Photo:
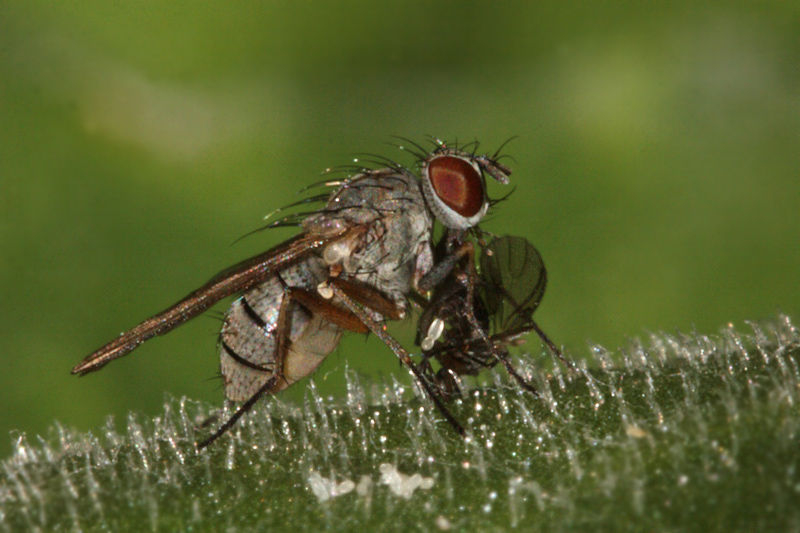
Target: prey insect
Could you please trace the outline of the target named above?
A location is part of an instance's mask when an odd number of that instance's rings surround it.
[[[457,246],[467,250],[442,282],[437,284],[430,301],[421,316],[418,324],[417,343],[423,350],[422,368],[429,380],[437,384],[441,394],[448,395],[458,390],[459,377],[465,375],[473,376],[500,363],[523,388],[538,396],[537,390],[515,370],[511,362],[508,347],[520,341],[523,335],[535,331],[545,345],[569,369],[574,370],[574,366],[562,353],[532,318],[544,294],[547,278],[545,266],[539,252],[524,238],[509,236],[496,238],[482,249],[478,273],[471,243],[465,245],[451,235],[442,239],[437,248],[446,257],[457,257],[450,248]],[[434,358],[441,365],[435,375],[431,362]]]
[[[463,231],[478,224],[490,207],[485,184],[485,175],[506,184],[511,171],[497,161],[498,157],[476,154],[477,144],[452,148],[436,140],[430,153],[415,143],[411,151],[419,158],[420,178],[407,168],[383,158],[379,162],[386,167],[373,170],[358,168],[356,176],[327,184],[337,188],[328,194],[309,199],[326,202],[318,210],[286,216],[270,226],[299,225],[302,233],[262,254],[227,269],[177,303],[136,326],[89,355],[71,371],[84,376],[129,353],[148,339],[168,332],[204,312],[221,299],[242,292],[225,315],[219,341],[220,367],[226,398],[243,404],[211,435],[197,445],[202,450],[230,429],[263,396],[277,393],[312,373],[336,346],[343,331],[372,332],[384,341],[415,377],[434,404],[457,431],[464,432],[440,400],[437,393],[411,357],[384,329],[384,321],[404,318],[409,298],[426,290],[420,284],[434,268],[431,242],[435,219],[452,231]]]

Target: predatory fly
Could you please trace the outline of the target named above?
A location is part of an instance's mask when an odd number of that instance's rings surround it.
[[[445,258],[435,266],[431,242],[435,220],[460,235],[477,225],[490,207],[484,176],[506,184],[511,171],[498,161],[498,155],[477,155],[477,143],[454,147],[435,140],[431,152],[414,143],[410,150],[419,160],[420,177],[399,164],[380,157],[378,169],[357,168],[355,175],[343,180],[324,183],[335,190],[310,198],[305,203],[325,202],[318,210],[285,216],[270,226],[298,225],[302,230],[298,235],[257,256],[230,267],[174,305],[140,323],[85,358],[71,372],[84,376],[127,354],[152,337],[162,335],[206,311],[218,301],[236,293],[242,293],[225,315],[219,341],[220,367],[226,398],[242,404],[213,434],[197,445],[202,450],[230,429],[261,397],[279,392],[312,373],[336,346],[343,331],[372,332],[387,344],[417,380],[446,420],[461,434],[465,432],[443,404],[438,391],[403,347],[384,331],[383,321],[404,318],[410,299],[421,295],[446,277],[458,261]]]

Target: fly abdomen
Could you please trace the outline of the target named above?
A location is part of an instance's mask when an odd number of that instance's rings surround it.
[[[337,344],[341,333],[339,328],[321,320],[295,300],[288,300],[287,287],[314,287],[325,273],[318,263],[317,258],[313,258],[285,270],[280,276],[276,275],[250,290],[234,302],[226,314],[220,336],[220,369],[224,382],[226,398],[235,401],[244,401],[251,397],[275,375],[283,376],[271,387],[270,392],[278,392],[313,372]],[[279,335],[284,335],[283,342],[285,347],[283,355],[278,353]],[[286,313],[283,329],[279,327],[281,309]]]
[[[224,381],[226,398],[241,402],[251,396],[272,377],[275,365],[276,332],[277,314],[284,293],[277,277],[273,277],[247,293],[232,304],[226,314],[220,336],[220,370]],[[260,295],[270,304],[265,308],[274,312],[260,313],[247,300],[251,293]]]

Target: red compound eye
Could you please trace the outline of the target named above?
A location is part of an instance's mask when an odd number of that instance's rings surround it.
[[[468,218],[477,214],[483,204],[483,182],[478,172],[467,162],[460,158],[447,156],[435,159],[428,165],[428,177],[437,196],[449,207],[454,210],[460,215]]]
[[[466,158],[449,155],[435,157],[429,160],[423,169],[423,185],[427,200],[436,217],[446,226],[457,229],[465,229],[473,226],[478,223],[485,213],[488,206],[485,196],[485,187],[481,171]]]

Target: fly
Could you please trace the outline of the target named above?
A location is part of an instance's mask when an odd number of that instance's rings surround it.
[[[417,342],[423,349],[422,369],[446,396],[458,389],[458,376],[475,375],[500,363],[523,388],[537,395],[537,390],[516,371],[511,363],[508,346],[517,343],[524,334],[535,331],[550,351],[570,369],[574,371],[574,366],[562,353],[532,318],[544,294],[547,279],[546,270],[540,254],[525,238],[505,236],[493,239],[482,251],[478,273],[474,261],[474,253],[471,249],[442,282],[437,285],[430,302],[421,315],[418,326]],[[438,248],[453,246],[452,237],[443,239]],[[430,359],[436,359],[441,366],[434,376]]]
[[[337,186],[319,210],[287,216],[270,226],[299,225],[302,233],[267,251],[225,270],[176,304],[146,320],[94,352],[72,369],[73,374],[85,375],[130,352],[150,338],[164,334],[199,315],[227,296],[242,293],[225,315],[219,341],[221,374],[227,399],[243,403],[217,431],[197,445],[202,450],[230,429],[264,395],[277,393],[312,373],[336,346],[343,331],[372,332],[384,341],[409,369],[441,413],[460,434],[465,431],[444,406],[435,390],[404,348],[386,333],[383,322],[405,317],[409,297],[425,293],[431,279],[438,280],[453,265],[446,259],[444,267],[434,267],[431,243],[435,219],[452,231],[464,231],[478,224],[490,206],[485,187],[485,175],[506,184],[511,171],[497,161],[497,156],[476,155],[477,144],[452,148],[437,140],[430,154],[415,143],[413,151],[420,161],[421,177],[390,160],[380,159],[387,167],[374,170],[358,169],[358,175],[329,185]]]

